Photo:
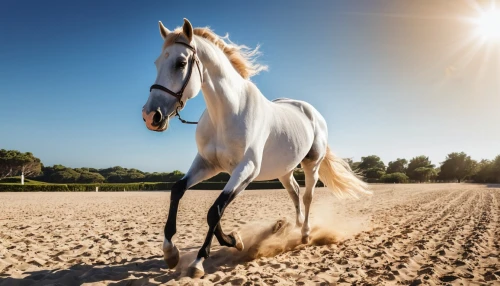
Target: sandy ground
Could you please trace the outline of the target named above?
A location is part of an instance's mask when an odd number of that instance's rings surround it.
[[[214,191],[188,191],[181,202],[175,241],[181,251],[181,260],[177,270],[166,269],[161,250],[163,228],[168,209],[169,192],[85,193],[0,193],[0,285],[79,285],[140,285],[157,284],[178,285],[242,284],[316,285],[320,284],[395,285],[440,285],[448,283],[454,285],[500,285],[500,189],[493,186],[454,184],[430,185],[373,185],[374,196],[357,199],[338,200],[325,189],[318,189],[312,206],[313,228],[311,245],[300,245],[300,233],[294,226],[295,220],[292,202],[285,190],[244,191],[225,212],[222,225],[226,233],[238,228],[245,244],[244,252],[219,247],[214,239],[211,256],[205,263],[206,274],[202,279],[194,280],[183,276],[186,266],[196,254],[206,234],[206,212],[219,193]]]

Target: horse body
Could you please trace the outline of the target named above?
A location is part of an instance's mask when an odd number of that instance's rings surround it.
[[[209,111],[205,112],[200,119],[196,132],[196,140],[200,156],[208,162],[214,162],[215,167],[221,171],[231,174],[236,166],[243,158],[250,148],[256,148],[255,141],[264,144],[261,155],[262,159],[260,171],[254,181],[275,179],[284,176],[294,169],[307,155],[311,150],[314,140],[320,140],[317,145],[326,144],[326,124],[322,116],[310,105],[304,102],[290,99],[278,99],[274,101],[269,101],[259,93],[254,97],[261,97],[257,99],[247,96],[251,100],[258,100],[262,102],[259,109],[254,111],[243,108],[240,114],[231,114],[224,119],[222,124],[214,125]],[[250,102],[245,106],[258,106],[254,102]]]
[[[198,152],[185,176],[172,187],[168,218],[165,226],[164,257],[169,267],[175,267],[179,259],[179,251],[171,240],[176,232],[176,219],[179,202],[186,190],[192,186],[221,172],[229,172],[230,178],[220,195],[207,213],[208,233],[195,261],[189,267],[190,276],[204,275],[203,260],[209,257],[211,243],[214,235],[222,246],[235,247],[241,251],[244,246],[237,232],[227,234],[222,230],[220,221],[225,209],[252,181],[278,178],[290,195],[296,210],[296,224],[302,227],[302,241],[308,243],[310,230],[309,221],[309,211],[314,192],[314,188],[319,178],[337,194],[367,193],[365,184],[354,175],[347,164],[331,152],[327,144],[328,132],[325,120],[317,110],[306,102],[285,98],[269,101],[248,78],[265,67],[253,63],[252,58],[255,52],[243,53],[241,46],[229,45],[208,29],[194,29],[186,18],[182,30],[171,32],[160,23],[160,32],[165,41],[162,51],[156,62],[158,74],[155,84],[150,88],[150,96],[142,111],[147,128],[156,131],[167,130],[169,119],[201,90],[208,108],[200,119],[196,132]],[[302,205],[299,186],[293,176],[293,169],[300,163],[304,170],[306,186]],[[196,67],[200,77],[191,76]]]

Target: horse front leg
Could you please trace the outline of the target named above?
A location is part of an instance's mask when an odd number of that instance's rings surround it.
[[[214,234],[219,231],[218,235],[222,235],[222,231],[219,224],[225,209],[234,198],[245,189],[252,180],[255,179],[260,171],[260,161],[253,159],[245,159],[233,171],[230,178],[223,191],[216,200],[209,210],[207,216],[207,221],[209,228],[204,243],[199,252],[194,262],[189,266],[188,275],[194,278],[198,278],[204,275],[203,261],[209,257],[211,244]],[[226,239],[222,238],[227,244],[225,245],[236,247],[239,245],[242,248],[241,240],[237,234],[231,234],[230,236],[226,236]]]
[[[164,230],[164,240],[163,245],[164,259],[170,269],[174,268],[179,263],[179,251],[172,241],[172,238],[176,232],[176,222],[179,202],[188,188],[196,184],[217,174],[219,171],[210,164],[208,164],[198,153],[189,170],[183,178],[174,184],[171,190],[171,197],[168,218]]]

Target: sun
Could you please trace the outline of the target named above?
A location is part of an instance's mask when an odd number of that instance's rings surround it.
[[[489,10],[482,12],[480,16],[476,20],[477,27],[479,35],[485,40],[492,41],[500,41],[500,10],[499,10],[493,8]]]

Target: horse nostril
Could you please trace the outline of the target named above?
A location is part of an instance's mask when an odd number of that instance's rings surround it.
[[[158,109],[155,113],[153,117],[153,120],[152,125],[159,125],[163,118],[161,111]]]

